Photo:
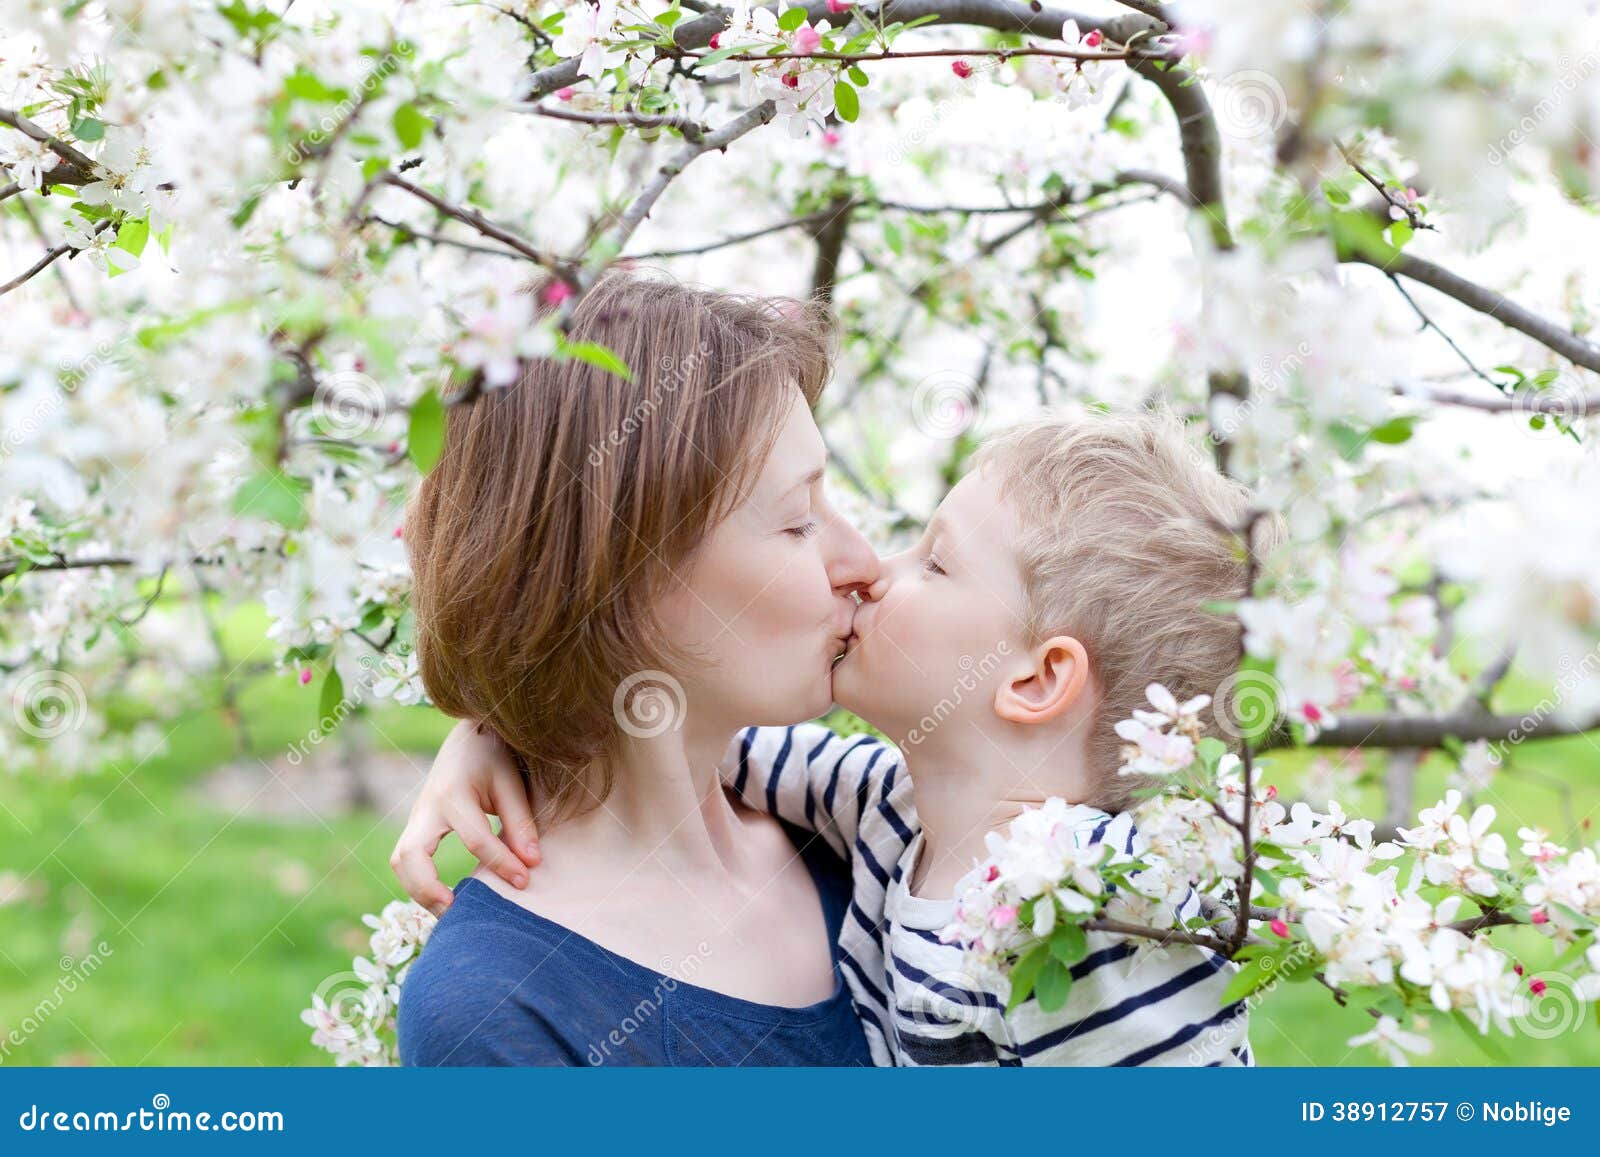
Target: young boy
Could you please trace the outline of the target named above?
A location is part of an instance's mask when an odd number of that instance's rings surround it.
[[[1169,417],[1093,416],[1037,419],[986,442],[912,548],[887,560],[857,609],[849,650],[833,672],[834,699],[892,739],[839,735],[819,724],[747,728],[739,734],[723,767],[724,780],[748,803],[818,833],[852,868],[853,900],[840,940],[846,978],[876,1063],[886,1065],[1252,1065],[1245,1004],[1220,999],[1237,966],[1207,949],[1092,932],[1063,1007],[1046,1014],[1034,996],[1006,1015],[1006,993],[965,970],[961,949],[939,935],[957,919],[957,900],[988,854],[984,837],[1052,796],[1068,802],[1058,815],[1080,847],[1104,842],[1122,859],[1144,850],[1129,811],[1142,778],[1123,774],[1115,723],[1144,707],[1147,684],[1161,682],[1181,698],[1213,691],[1232,672],[1238,656],[1237,625],[1200,607],[1242,593],[1246,568],[1225,528],[1241,524],[1247,493],[1215,471]],[[1187,888],[1140,911],[1145,920],[1199,915],[1199,897]],[[466,757],[480,778],[502,754],[486,739]]]

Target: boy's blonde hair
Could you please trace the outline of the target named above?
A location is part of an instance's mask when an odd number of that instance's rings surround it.
[[[1121,742],[1113,725],[1148,705],[1144,690],[1152,681],[1164,684],[1180,701],[1199,694],[1213,695],[1239,664],[1240,634],[1237,620],[1202,608],[1205,603],[1243,597],[1249,569],[1241,541],[1226,529],[1244,526],[1251,504],[1249,491],[1214,468],[1206,450],[1188,439],[1180,422],[1167,411],[1117,414],[1052,415],[1030,421],[987,440],[974,456],[974,469],[998,468],[1002,494],[1014,509],[1022,530],[1015,548],[1025,585],[1024,630],[1032,644],[1061,633],[1075,635],[1086,648],[1101,697],[1087,742],[1094,806],[1116,812],[1131,806],[1148,777],[1118,775]],[[1253,541],[1258,557],[1273,549],[1282,532],[1274,519],[1255,520]],[[1214,705],[1201,714],[1210,734],[1230,739],[1215,726]]]

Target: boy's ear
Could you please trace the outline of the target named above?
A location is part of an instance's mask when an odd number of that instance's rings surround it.
[[[1042,723],[1056,718],[1078,701],[1088,684],[1089,669],[1087,651],[1075,637],[1055,636],[1044,642],[1007,675],[995,693],[994,711],[1001,718],[1011,722],[1026,724]]]

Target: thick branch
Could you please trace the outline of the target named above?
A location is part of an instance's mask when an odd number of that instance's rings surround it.
[[[1600,710],[1574,720],[1539,708],[1520,715],[1488,712],[1472,698],[1459,711],[1437,716],[1355,715],[1341,717],[1337,725],[1320,731],[1308,746],[1342,748],[1365,747],[1396,748],[1430,748],[1439,746],[1446,737],[1453,737],[1464,742],[1478,740],[1520,742],[1527,739],[1577,735],[1600,729]],[[1265,747],[1290,746],[1291,738],[1285,731],[1272,734]]]
[[[1066,10],[1033,5],[1020,0],[891,0],[871,10],[875,22],[910,21],[929,14],[939,16],[939,27],[966,25],[1013,32],[1024,32],[1052,38],[1058,37],[1064,20],[1074,19],[1085,32],[1096,28],[1104,30],[1111,20],[1083,15]],[[679,25],[673,32],[674,46],[681,51],[706,48],[712,36],[727,25],[729,12],[716,7],[703,16]],[[532,73],[525,99],[535,99],[579,82],[577,57]],[[836,22],[839,17],[830,11],[825,0],[814,0],[805,6],[811,24],[826,19]]]
[[[1344,261],[1366,264],[1392,275],[1397,274],[1430,287],[1479,312],[1483,313],[1532,338],[1575,364],[1600,373],[1600,347],[1519,305],[1495,291],[1464,278],[1432,262],[1398,251],[1384,256],[1353,247],[1340,255]]]
[[[0,108],[0,124],[9,125],[36,141],[47,144],[53,152],[76,171],[64,170],[59,166],[48,175],[48,183],[71,184],[82,184],[95,179],[95,162],[76,148],[54,136],[35,123],[11,109]]]

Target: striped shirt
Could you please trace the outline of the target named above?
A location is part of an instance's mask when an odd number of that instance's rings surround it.
[[[1007,1016],[1001,994],[969,973],[959,946],[940,942],[939,931],[954,920],[955,901],[915,896],[908,885],[924,841],[903,759],[895,747],[869,735],[841,736],[818,723],[786,727],[751,727],[739,732],[723,774],[745,802],[816,833],[852,867],[853,897],[840,937],[841,965],[876,1065],[1053,1066],[1249,1066],[1255,1063],[1247,1038],[1247,1006],[1243,1000],[1223,1005],[1222,994],[1239,966],[1207,948],[1089,932],[1089,954],[1070,969],[1073,981],[1064,1007],[1046,1014],[1032,996]],[[1078,846],[1107,842],[1125,858],[1146,849],[1129,815],[1078,805],[1072,812]],[[1199,897],[1191,888],[1177,914],[1184,920],[1200,913]]]

